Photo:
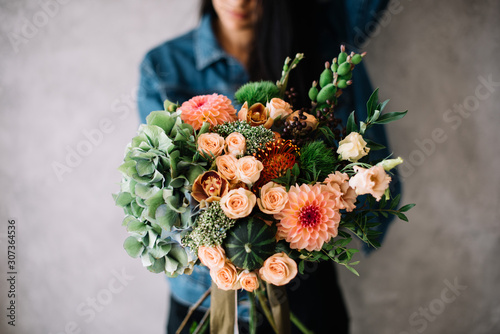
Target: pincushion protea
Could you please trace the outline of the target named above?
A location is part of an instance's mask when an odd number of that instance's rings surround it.
[[[236,111],[231,102],[225,95],[214,94],[208,95],[202,95],[196,96],[183,103],[179,109],[181,112],[181,119],[186,123],[192,126],[195,130],[199,130],[202,126],[204,122],[208,122],[213,126],[221,124],[225,122],[232,122],[236,120]]]
[[[280,220],[277,224],[278,232],[278,237],[289,242],[292,249],[305,249],[309,251],[320,251],[324,243],[330,241],[331,238],[337,236],[340,219],[340,215],[334,196],[324,185],[318,184],[312,186],[305,184],[290,187],[288,194],[288,202],[284,209],[279,213],[274,215],[275,219]]]

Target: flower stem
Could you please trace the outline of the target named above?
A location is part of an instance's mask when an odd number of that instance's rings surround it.
[[[291,311],[290,314],[290,318],[293,324],[304,334],[314,334],[314,332],[305,327],[305,326]]]
[[[250,313],[249,326],[249,330],[250,334],[256,334],[256,308],[255,297],[255,293],[251,292],[249,292],[248,295],[250,303]]]
[[[278,334],[277,328],[275,323],[271,312],[267,304],[267,301],[265,295],[265,290],[258,290],[257,295],[258,299],[261,305],[265,315],[271,326],[276,334]]]

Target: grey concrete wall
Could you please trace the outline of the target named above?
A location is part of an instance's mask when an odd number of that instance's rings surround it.
[[[121,245],[127,234],[121,226],[122,212],[114,206],[110,194],[116,191],[120,177],[116,168],[121,162],[125,145],[135,133],[138,125],[135,103],[139,61],[147,49],[196,25],[196,0],[142,1],[3,1],[0,5],[0,217],[0,333],[76,333],[78,328],[83,333],[162,333],[167,309],[167,287],[162,276],[149,273],[123,251]],[[352,318],[353,333],[500,333],[500,323],[499,212],[499,138],[500,72],[497,59],[500,52],[499,1],[421,1],[397,0],[378,27],[364,27],[375,31],[375,37],[363,47],[370,53],[366,59],[370,73],[383,98],[391,98],[390,110],[411,110],[405,119],[391,125],[388,130],[393,149],[408,162],[402,170],[405,190],[404,201],[418,204],[409,214],[410,223],[399,222],[393,225],[382,248],[359,265],[360,279],[341,269],[341,279]],[[7,227],[9,219],[15,219],[17,236],[16,327],[7,326]],[[54,163],[69,166],[58,174],[54,170]],[[74,149],[87,153],[79,159],[71,154]],[[93,144],[85,146],[89,134],[95,135]]]

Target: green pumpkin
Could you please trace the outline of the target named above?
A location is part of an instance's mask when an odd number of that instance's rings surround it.
[[[247,217],[238,220],[234,226],[229,230],[223,244],[227,257],[237,267],[251,271],[260,268],[265,260],[269,257],[274,254],[276,245],[275,231],[262,220],[254,217]]]

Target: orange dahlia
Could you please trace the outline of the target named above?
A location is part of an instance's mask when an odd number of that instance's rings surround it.
[[[301,186],[296,185],[291,187],[288,193],[288,202],[283,210],[279,213],[274,215],[274,218],[280,220],[277,224],[278,232],[278,237],[289,242],[292,249],[305,249],[309,251],[320,251],[324,243],[330,241],[331,238],[337,236],[340,219],[340,214],[334,196],[324,185],[318,184],[311,186],[303,183]]]
[[[222,124],[225,122],[232,122],[236,120],[236,110],[232,105],[230,99],[223,95],[214,94],[208,95],[204,95],[196,96],[183,103],[179,109],[181,112],[181,119],[186,123],[191,125],[196,130],[200,129],[204,122],[209,122],[212,126]]]

